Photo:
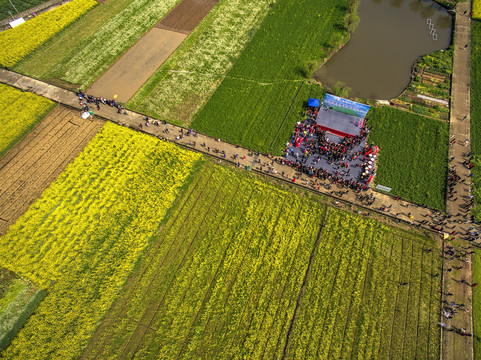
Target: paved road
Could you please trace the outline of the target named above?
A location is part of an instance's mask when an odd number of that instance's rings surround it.
[[[454,193],[447,201],[447,212],[453,214],[455,219],[464,220],[466,216],[466,207],[469,207],[469,199],[471,184],[470,171],[464,163],[470,159],[467,155],[470,151],[470,34],[470,23],[471,1],[457,3],[456,9],[455,28],[454,32],[455,46],[453,64],[452,91],[450,122],[450,131],[451,141],[456,142],[449,148],[449,157],[455,159],[450,162],[450,166],[455,166],[456,173],[462,178],[454,187]],[[469,254],[467,262],[454,261],[446,260],[446,267],[463,266],[460,271],[452,272],[445,276],[445,293],[453,293],[455,296],[445,297],[449,302],[453,301],[459,304],[465,304],[468,309],[472,309],[472,289],[470,285],[472,280],[471,257]],[[474,359],[472,337],[464,337],[453,331],[443,331],[443,359]],[[473,333],[471,312],[460,311],[454,319],[444,319],[446,323],[459,329],[466,329],[468,333]],[[454,280],[466,280],[465,284]]]

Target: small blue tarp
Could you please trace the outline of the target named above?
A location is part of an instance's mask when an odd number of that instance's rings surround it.
[[[308,101],[308,106],[310,107],[314,107],[318,108],[320,105],[320,100],[318,99],[313,98],[309,98]]]

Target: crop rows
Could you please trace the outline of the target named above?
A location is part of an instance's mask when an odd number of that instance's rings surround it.
[[[58,179],[0,240],[1,257],[0,265],[32,280],[34,284],[48,290],[48,295],[5,352],[5,358],[70,358],[78,355],[117,296],[119,291],[177,196],[180,188],[193,168],[200,155],[181,150],[172,145],[108,123]]]
[[[448,149],[449,131],[447,123],[389,107],[373,108],[369,112],[367,125],[372,127],[368,140],[381,148],[377,160],[377,173],[375,179],[376,184],[380,184],[392,188],[391,194],[400,196],[410,201],[441,210],[445,209],[446,172],[448,157]]]
[[[333,38],[341,38],[347,34],[339,25],[344,23],[345,10],[348,6],[347,2],[340,0],[321,2],[310,0],[297,1],[289,0],[278,0],[273,7],[224,80],[202,110],[194,118],[193,127],[207,133],[256,150],[267,152],[279,152],[289,137],[284,128],[293,128],[295,123],[287,123],[283,122],[288,115],[289,105],[295,101],[296,88],[300,86],[299,81],[309,77],[326,55]],[[273,138],[278,131],[283,134],[272,143]],[[230,131],[219,131],[226,123]]]
[[[234,79],[226,78],[219,87],[217,99],[222,102],[222,106],[218,107],[219,103],[209,101],[201,111],[201,118],[206,119],[211,119],[210,123],[200,120],[194,121],[193,128],[229,142],[267,153],[272,152],[280,154],[285,148],[285,143],[289,140],[293,124],[290,115],[291,107],[296,100],[296,96],[304,82],[294,81],[289,81],[267,84],[247,81],[240,79]],[[227,91],[236,88],[234,92]],[[242,123],[239,119],[243,119]]]
[[[0,220],[0,236],[5,234],[10,226],[16,222],[41,195],[79,154],[103,126],[105,122],[95,119],[84,120],[79,118],[79,112],[59,105],[52,111],[31,131],[8,152],[0,160]]]
[[[287,358],[320,358],[324,359],[353,358],[363,359],[376,358],[439,358],[439,329],[436,325],[438,314],[438,300],[439,278],[434,278],[430,275],[440,263],[438,252],[427,254],[422,248],[436,246],[428,240],[392,230],[375,222],[367,221],[345,213],[331,211],[311,266],[312,270],[289,341],[287,351]]]
[[[6,31],[0,33],[0,65],[5,66],[11,66],[33,51],[65,27],[98,3],[93,0],[74,0],[57,8],[42,14],[13,29]]]
[[[224,357],[229,358],[300,358],[436,358],[439,346],[439,330],[437,326],[439,278],[430,276],[440,264],[439,252],[425,253],[423,248],[438,246],[430,239],[388,228],[381,224],[331,209],[325,221],[325,210],[312,199],[264,184],[249,176],[206,165],[199,173],[175,208],[130,282],[122,291],[122,295],[109,312],[83,354],[85,358],[112,356],[124,358],[192,357],[201,358]],[[314,245],[319,235],[319,245]]]
[[[87,17],[84,17],[53,39],[29,58],[15,68],[17,71],[47,80],[59,82],[64,84],[68,83],[76,87],[85,88],[90,85],[139,39],[176,5],[179,0],[170,0],[166,1],[158,0],[151,1],[147,0],[121,0],[117,1],[108,1],[90,11]]]
[[[150,114],[159,118],[181,123],[186,126],[190,124],[193,115],[200,109],[215,90],[249,41],[266,15],[273,0],[264,0],[252,2],[241,0],[221,0],[216,6],[196,28],[174,53],[159,69],[127,105],[132,108]]]
[[[324,211],[323,207],[313,200],[275,187],[243,174],[219,167],[204,168],[165,224],[154,248],[149,251],[134,279],[123,292],[123,296],[113,308],[89,347],[86,357],[101,357],[107,354],[125,357],[147,358],[198,357],[205,358],[222,357],[280,357],[288,327],[312,249],[318,233]],[[129,320],[119,323],[120,318]]]
[[[2,109],[2,120],[0,123],[0,157],[4,155],[8,150],[37,124],[53,107],[54,103],[47,99],[36,95],[32,93],[26,93],[8,86],[0,84],[0,109]]]
[[[58,68],[53,70],[60,75],[60,79],[73,84],[78,84],[82,87],[88,86],[104,72],[144,34],[151,28],[176,5],[179,0],[134,0],[126,7],[93,33],[81,49],[71,54],[70,58]]]

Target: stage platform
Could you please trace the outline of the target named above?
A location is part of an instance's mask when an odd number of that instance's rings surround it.
[[[318,115],[316,119],[316,123],[320,125],[322,129],[343,137],[350,136],[356,136],[360,135],[365,120],[364,118],[349,114],[326,107],[322,106],[319,110]]]
[[[355,160],[334,161],[331,165],[331,160],[329,160],[327,156],[310,155],[306,162],[302,161],[303,165],[311,166],[317,169],[323,169],[332,175],[337,175],[346,180],[353,180],[361,184],[367,183],[367,178],[361,180],[361,176],[364,171],[363,167],[356,165],[361,165],[363,163],[361,155]],[[305,150],[305,146],[302,145],[298,147],[291,147],[291,149],[285,157],[287,161],[300,162],[304,155]],[[356,153],[362,151],[367,145],[364,139],[358,146],[356,146],[346,154]],[[325,136],[330,141],[337,143],[342,143],[343,137],[328,133]],[[340,162],[349,162],[349,167],[347,168],[339,166]]]

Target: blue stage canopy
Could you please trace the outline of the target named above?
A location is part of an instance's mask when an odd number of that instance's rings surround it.
[[[313,98],[309,98],[308,101],[308,106],[311,107],[317,107],[317,109],[320,105],[320,100],[318,99]]]

